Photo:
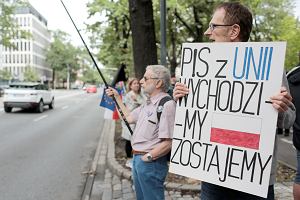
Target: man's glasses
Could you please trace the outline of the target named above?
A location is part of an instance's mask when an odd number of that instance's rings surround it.
[[[209,28],[212,32],[216,27],[224,27],[228,26],[232,26],[235,24],[230,25],[222,24],[217,24],[211,23],[209,24]]]
[[[158,78],[146,77],[144,75],[143,80],[144,78],[145,82],[150,79],[160,79]]]

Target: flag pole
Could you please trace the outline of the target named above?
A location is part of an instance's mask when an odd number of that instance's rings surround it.
[[[106,81],[104,77],[95,60],[93,56],[85,42],[81,34],[73,20],[65,5],[62,0],[60,0],[71,21],[80,37],[86,49],[94,64],[97,70],[105,85],[105,86],[107,90],[109,86]],[[116,100],[114,96],[112,96],[113,99],[116,105],[117,109],[119,112],[129,131],[131,131],[130,132],[132,136],[133,132],[124,114]]]

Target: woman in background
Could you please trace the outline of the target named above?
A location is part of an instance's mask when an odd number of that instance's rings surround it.
[[[130,112],[141,105],[145,101],[145,97],[144,96],[141,92],[141,89],[139,81],[137,78],[130,78],[128,82],[128,92],[125,97],[123,101],[124,101],[124,103]],[[125,125],[125,123],[122,123],[122,136],[126,141],[125,148],[126,154],[128,159],[126,163],[126,166],[130,168],[132,167],[132,160],[131,162],[132,154],[132,149],[130,139],[131,139],[131,135],[128,129]],[[133,131],[135,127],[135,124],[131,124],[130,126]]]

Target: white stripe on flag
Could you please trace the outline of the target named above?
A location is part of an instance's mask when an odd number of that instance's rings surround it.
[[[262,120],[259,118],[249,117],[245,117],[228,114],[224,114],[214,113],[212,117],[212,125],[211,127],[224,129],[238,131],[249,133],[258,134],[261,132],[261,126]]]

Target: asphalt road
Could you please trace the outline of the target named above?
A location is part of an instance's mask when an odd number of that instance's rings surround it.
[[[279,160],[290,167],[294,169],[296,169],[297,165],[296,158],[296,150],[292,142],[292,133],[289,133],[291,134],[287,137],[286,137],[282,135],[277,135],[278,137],[278,160]]]
[[[103,124],[103,109],[99,107],[99,94],[87,94],[81,91],[71,91],[69,92],[57,92],[56,97],[55,108],[50,111],[47,107],[43,113],[36,113],[32,111],[25,111],[18,109],[14,109],[12,113],[6,114],[0,106],[0,200],[75,200],[80,199],[87,176],[81,173],[89,170],[97,146]]]

